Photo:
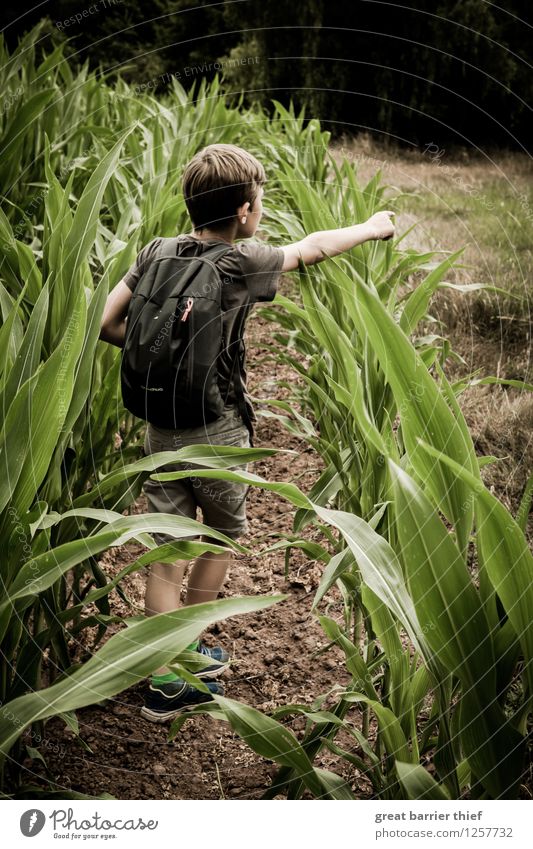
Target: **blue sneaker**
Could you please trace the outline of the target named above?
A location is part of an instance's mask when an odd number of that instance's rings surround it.
[[[213,662],[193,674],[202,679],[214,679],[223,673],[230,666],[230,655],[221,647],[208,648],[204,643],[200,642],[197,652]]]
[[[213,701],[212,694],[224,695],[224,688],[216,682],[208,682],[209,693],[204,693],[190,685],[181,679],[175,681],[161,684],[150,684],[145,698],[145,703],[140,712],[141,716],[147,720],[156,723],[164,723],[200,704]]]

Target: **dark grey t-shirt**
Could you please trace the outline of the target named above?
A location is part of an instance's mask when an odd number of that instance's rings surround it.
[[[231,250],[216,262],[223,280],[231,279],[222,285],[221,301],[223,312],[223,329],[227,344],[220,356],[218,369],[220,390],[228,405],[236,403],[233,385],[228,386],[233,358],[239,346],[238,331],[238,319],[243,308],[246,312],[245,321],[254,303],[272,301],[275,296],[284,256],[282,249],[255,242],[240,242],[233,245]],[[156,238],[144,247],[123,279],[132,292],[162,243],[162,238]],[[246,401],[250,416],[255,420],[252,403],[246,390],[246,362],[241,371],[244,384]],[[177,240],[193,244],[199,240],[191,235],[180,235]],[[221,244],[223,240],[202,240],[206,246]],[[250,305],[247,309],[244,305],[249,299]]]

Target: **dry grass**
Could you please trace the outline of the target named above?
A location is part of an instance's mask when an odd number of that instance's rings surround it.
[[[498,497],[512,513],[516,514],[518,506],[528,478],[533,472],[533,395],[497,387],[486,387],[468,388],[461,397],[461,406],[470,427],[478,455],[492,455],[500,458],[499,462],[485,467],[483,471],[484,480]],[[529,523],[529,537],[533,538],[533,515]]]
[[[533,241],[533,166],[530,158],[523,154],[499,153],[490,158],[465,152],[439,155],[435,147],[413,151],[380,147],[366,136],[333,146],[332,151],[337,159],[343,154],[354,162],[361,182],[366,182],[381,168],[384,180],[391,188],[390,196],[402,194],[395,202],[400,232],[416,223],[416,231],[407,237],[406,244],[421,249],[452,251],[465,244],[464,264],[470,268],[461,269],[456,278],[457,282],[485,282],[512,291],[523,290],[530,278],[533,265],[530,246]]]

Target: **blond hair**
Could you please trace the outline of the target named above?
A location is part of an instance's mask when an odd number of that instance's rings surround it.
[[[224,228],[235,215],[238,208],[248,201],[252,208],[261,187],[267,180],[263,165],[251,154],[242,148],[229,144],[211,144],[197,153],[187,165],[183,177],[182,187],[187,208],[195,229],[209,228],[214,230]]]

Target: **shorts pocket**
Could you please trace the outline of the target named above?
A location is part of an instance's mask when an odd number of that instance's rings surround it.
[[[224,480],[219,478],[208,478],[196,477],[192,474],[191,483],[195,492],[195,496],[202,509],[205,523],[212,527],[221,530],[227,529],[234,533],[242,533],[245,526],[245,499],[250,486],[244,482]],[[248,430],[245,425],[213,436],[211,444],[223,453],[225,447],[250,448],[250,438]],[[236,457],[234,462],[225,469],[229,471],[240,472],[248,472],[248,463],[242,463]],[[192,468],[201,468],[192,464]]]
[[[210,440],[209,444],[213,446],[228,447],[235,447],[246,448],[250,447],[250,436],[247,426],[243,424],[210,436]]]

